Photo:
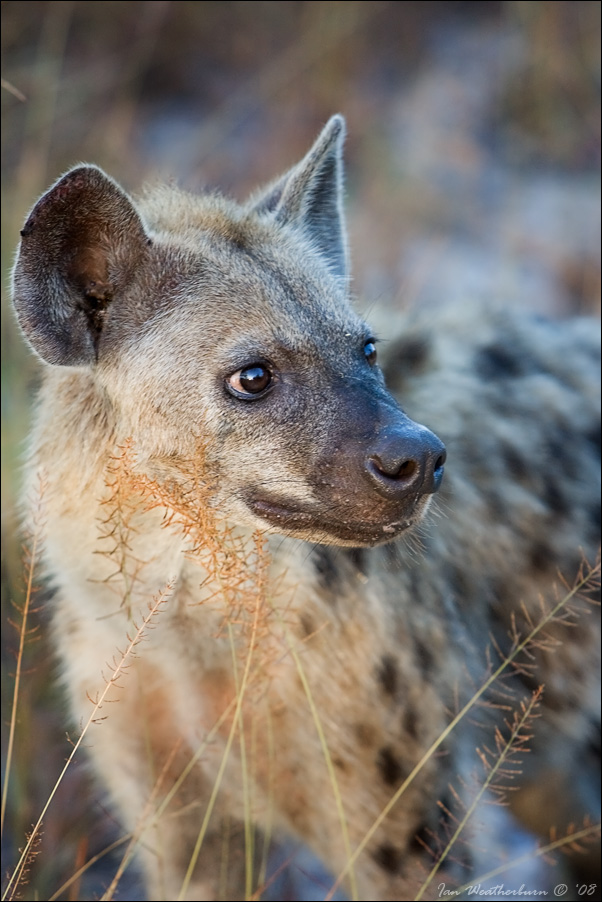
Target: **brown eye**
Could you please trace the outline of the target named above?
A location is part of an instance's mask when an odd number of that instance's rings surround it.
[[[370,366],[374,366],[376,362],[377,358],[377,352],[375,343],[372,341],[367,341],[364,346],[364,354]]]
[[[259,363],[255,363],[240,370],[230,376],[227,380],[227,388],[234,394],[239,397],[253,398],[259,396],[266,391],[272,382],[272,374],[266,365]]]

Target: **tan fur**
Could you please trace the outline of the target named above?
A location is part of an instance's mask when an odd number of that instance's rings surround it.
[[[304,841],[338,876],[403,781],[488,674],[489,655],[508,654],[513,624],[524,635],[555,599],[559,574],[572,585],[584,554],[593,561],[592,500],[600,470],[591,440],[596,421],[596,340],[590,323],[559,327],[493,312],[465,310],[414,316],[384,356],[388,382],[410,416],[436,430],[450,456],[442,488],[423,521],[433,491],[401,493],[399,476],[369,481],[365,463],[388,428],[436,450],[436,438],[403,415],[362,353],[370,334],[348,305],[346,242],[341,212],[341,118],[333,118],[303,162],[243,207],[220,197],[196,197],[162,186],[135,203],[93,167],[74,171],[58,182],[36,206],[26,226],[15,274],[15,306],[25,334],[47,366],[37,409],[28,470],[31,492],[40,469],[44,473],[45,567],[54,589],[53,632],[75,723],[86,723],[91,703],[152,601],[168,588],[169,600],[138,648],[86,741],[93,767],[108,788],[126,829],[136,831],[150,899],[177,899],[216,781],[221,785],[186,899],[244,898],[247,861],[260,858],[262,840],[249,850],[248,820],[265,836],[287,834]],[[474,746],[492,745],[496,711],[478,709],[479,728],[468,716],[426,762],[353,865],[360,899],[411,899],[432,863],[424,844],[436,855],[447,839],[442,808],[455,805],[447,786],[469,799],[478,769]],[[541,682],[547,686],[526,781],[535,784],[538,768],[562,782],[583,781],[552,825],[561,829],[587,814],[588,745],[593,737],[598,651],[593,609],[576,601],[576,625],[551,627],[562,647],[532,649],[537,669],[504,685],[505,704],[515,710]],[[228,390],[228,378],[265,359],[277,375],[265,399],[239,399]],[[446,865],[445,879],[461,882],[476,864]],[[264,516],[255,499],[281,502],[286,512]],[[417,528],[416,538],[402,536],[406,520]],[[226,833],[230,859],[221,861]],[[177,785],[167,807],[160,801]]]

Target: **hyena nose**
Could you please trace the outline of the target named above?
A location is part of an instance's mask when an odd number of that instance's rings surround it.
[[[436,492],[441,484],[446,456],[445,446],[436,436],[425,427],[412,423],[411,426],[385,428],[380,432],[365,461],[365,470],[380,494],[392,498],[402,498],[409,493],[430,494]]]

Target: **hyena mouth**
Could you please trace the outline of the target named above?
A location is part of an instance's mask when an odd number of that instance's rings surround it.
[[[401,516],[398,510],[393,516],[389,510],[389,516],[367,515],[363,510],[361,516],[347,511],[328,512],[318,508],[311,509],[299,507],[298,503],[271,499],[264,496],[248,498],[247,504],[253,513],[269,524],[275,531],[309,541],[336,544],[368,545],[372,546],[389,542],[415,526],[421,521],[430,501],[430,497],[420,495],[415,498],[410,510],[406,510]]]

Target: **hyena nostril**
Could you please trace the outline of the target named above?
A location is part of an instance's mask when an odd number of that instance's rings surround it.
[[[387,427],[379,433],[365,460],[365,471],[380,494],[401,499],[407,494],[415,493],[428,494],[437,491],[441,482],[446,453],[442,442],[426,428],[409,420],[398,426]]]
[[[436,459],[433,472],[431,478],[431,492],[435,492],[439,489],[443,476],[445,463],[447,455],[444,448],[442,452]]]
[[[377,469],[387,478],[398,480],[409,480],[416,472],[419,464],[414,460],[403,460],[400,464],[397,459],[383,461],[379,455],[373,455],[372,459]]]
[[[395,474],[395,478],[400,479],[408,479],[412,477],[416,471],[417,465],[414,460],[408,460],[403,462],[399,468],[398,472]]]

